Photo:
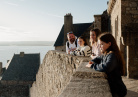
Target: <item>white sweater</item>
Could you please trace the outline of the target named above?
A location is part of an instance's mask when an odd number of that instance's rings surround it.
[[[76,51],[75,49],[74,52],[71,52],[71,55],[80,56],[90,56],[91,54],[91,50],[89,46],[85,46],[81,47],[77,47]]]
[[[72,49],[77,49],[75,48],[80,47],[78,45],[78,41],[77,43],[77,47],[76,46],[75,41],[77,41],[77,38],[77,37],[74,38],[76,39],[72,44],[68,41],[66,43],[66,52],[68,55],[68,51]],[[69,47],[68,48],[67,43],[69,43]]]
[[[101,56],[102,54],[100,49],[100,45],[97,43],[95,43],[92,47],[92,52],[93,56],[92,59],[96,58],[97,56]]]

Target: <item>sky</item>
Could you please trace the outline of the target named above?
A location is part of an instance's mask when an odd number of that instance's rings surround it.
[[[107,8],[107,1],[109,0],[0,0],[0,41],[56,41],[56,40],[61,29],[64,23],[64,17],[67,13],[71,13],[73,17],[73,22],[74,24],[79,23],[89,23],[94,21],[94,15],[98,15],[103,13]]]

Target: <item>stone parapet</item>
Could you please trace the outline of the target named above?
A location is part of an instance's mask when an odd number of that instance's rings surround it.
[[[79,65],[83,62],[87,62],[92,58],[88,57],[80,57],[68,55],[64,52],[58,51],[53,51],[55,50],[51,51],[50,51],[46,54],[42,64],[40,65],[39,70],[36,76],[36,81],[33,83],[31,88],[30,89],[30,97],[59,97],[68,84],[71,83],[72,78],[75,77],[75,79],[78,79],[79,76],[79,80],[78,81],[83,78],[89,82],[87,83],[84,81],[87,85],[88,87],[92,86],[88,83],[91,81],[93,81],[90,83],[97,82],[96,80],[97,80],[102,79],[103,83],[101,82],[102,84],[106,85],[106,86],[108,89],[104,90],[107,92],[108,90],[109,93],[109,87],[108,86],[106,78],[105,80],[105,75],[102,73],[97,72],[90,69],[88,71],[88,68],[84,68],[84,66]],[[91,87],[95,87],[95,89],[97,88],[98,91],[98,85],[94,85]],[[102,86],[104,87],[103,85],[99,85],[101,88]],[[96,90],[92,90],[95,91],[97,91]],[[69,96],[72,97],[74,96]],[[81,95],[80,97],[82,97]],[[109,97],[108,95],[107,97]],[[98,76],[98,79],[97,78]],[[105,83],[107,84],[104,84]]]
[[[109,82],[105,79],[106,77],[105,73],[99,72],[96,71],[89,68],[85,67],[88,62],[82,62],[81,64],[73,75],[71,79],[69,84],[66,87],[62,93],[59,97],[112,97],[108,83]]]
[[[30,90],[30,96],[33,97],[58,97],[58,96],[64,89],[69,82],[71,77],[76,70],[79,66],[82,61],[88,61],[91,59],[88,57],[79,57],[68,55],[64,52],[58,51],[49,51],[46,55],[44,59],[42,64],[40,66],[38,72],[36,76],[36,80],[32,85],[31,89]]]

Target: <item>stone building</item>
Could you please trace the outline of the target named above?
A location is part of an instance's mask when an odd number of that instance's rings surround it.
[[[108,32],[110,30],[109,23],[109,17],[106,10],[105,12],[104,10],[103,14],[99,15],[94,15],[94,21],[90,23],[83,23],[73,24],[73,18],[71,14],[66,14],[64,17],[64,25],[62,27],[60,32],[54,45],[55,46],[55,50],[65,51],[65,46],[67,39],[67,34],[69,31],[73,31],[74,35],[75,33],[75,36],[79,37],[80,36],[84,36],[86,39],[89,44],[89,42],[90,32],[89,34],[90,29],[94,29],[98,28],[100,30],[104,32]]]
[[[60,32],[54,45],[55,46],[55,50],[65,51],[65,47],[67,39],[67,33],[71,31],[73,31],[74,34],[76,34],[74,35],[78,37],[82,35],[85,37],[86,37],[87,41],[89,41],[89,34],[90,36],[89,32],[92,27],[93,29],[93,25],[94,26],[92,22],[90,23],[83,23],[73,24],[73,19],[71,18],[73,18],[71,14],[66,14],[64,17],[64,25],[62,27]]]
[[[107,11],[110,18],[110,23],[111,31],[110,31],[112,34],[116,39],[118,45],[124,56],[126,60],[127,70],[127,77],[130,78],[138,78],[138,46],[136,42],[138,41],[138,6],[138,0],[109,0]]]
[[[29,97],[29,89],[32,84],[36,79],[36,75],[38,71],[40,63],[40,54],[24,54],[24,52],[19,53],[21,54],[14,54],[14,55],[11,61],[10,61],[9,65],[5,71],[2,76],[2,79],[0,81],[0,97]]]

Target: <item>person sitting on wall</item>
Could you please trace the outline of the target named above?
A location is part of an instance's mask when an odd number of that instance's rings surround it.
[[[68,41],[66,43],[66,53],[69,54],[71,53],[69,52],[74,52],[72,51],[76,50],[77,46],[78,48],[77,38],[72,31],[68,32],[67,35]]]
[[[90,32],[90,44],[92,47],[92,53],[91,57],[92,59],[96,58],[96,57],[101,55],[102,54],[100,48],[100,46],[98,42],[98,37],[101,33],[102,32],[98,29],[91,29]]]
[[[82,36],[81,35],[78,39],[78,43],[79,47],[77,47],[77,49],[70,53],[71,55],[80,56],[90,56],[91,54],[91,49],[88,45],[85,38]]]

